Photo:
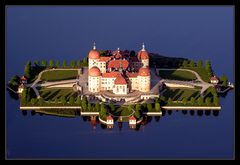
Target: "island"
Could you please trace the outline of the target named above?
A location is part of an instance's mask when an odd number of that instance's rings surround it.
[[[68,65],[66,59],[60,65],[60,61],[49,60],[49,63],[45,60],[39,61],[35,60],[33,65],[29,60],[25,67],[23,76],[13,76],[7,85],[9,91],[18,94],[20,101],[20,110],[24,111],[31,110],[41,113],[68,117],[83,116],[90,116],[93,123],[97,119],[108,128],[113,128],[115,121],[120,122],[128,122],[130,128],[134,128],[145,120],[145,116],[161,116],[163,112],[175,110],[190,111],[219,111],[221,108],[219,100],[219,96],[223,95],[234,86],[224,74],[219,78],[213,71],[209,59],[204,64],[202,60],[196,62],[184,58],[168,57],[154,53],[148,53],[143,42],[141,49],[137,53],[133,50],[126,50],[122,51],[119,47],[115,51],[107,50],[98,51],[94,41],[93,47],[85,58],[77,61],[73,60]]]

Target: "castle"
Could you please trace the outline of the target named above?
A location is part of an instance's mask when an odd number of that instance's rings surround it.
[[[88,88],[89,92],[96,93],[103,91],[111,91],[117,95],[125,95],[133,91],[148,92],[150,91],[150,82],[151,76],[149,68],[149,56],[144,44],[142,45],[142,49],[138,52],[137,56],[130,56],[130,52],[128,50],[122,51],[119,48],[111,53],[107,56],[100,56],[100,52],[96,49],[96,45],[94,41],[93,49],[89,52],[88,56],[89,60],[88,61],[89,65],[88,72]]]

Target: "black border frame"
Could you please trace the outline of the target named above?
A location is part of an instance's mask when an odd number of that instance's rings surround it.
[[[108,0],[95,0],[95,2],[89,0],[82,1],[84,0],[5,0],[3,5],[1,7],[1,15],[0,13],[1,21],[1,38],[2,42],[1,47],[1,57],[2,59],[1,72],[4,72],[4,78],[1,82],[2,91],[6,91],[6,85],[7,81],[5,75],[5,44],[5,30],[6,32],[5,25],[5,18],[6,6],[11,5],[94,5],[145,5],[143,6],[152,5],[195,5],[193,6],[199,5],[203,6],[210,5],[227,5],[234,6],[235,10],[234,12],[235,20],[234,18],[235,28],[234,30],[235,34],[235,39],[234,37],[235,43],[234,47],[235,49],[235,77],[235,87],[234,91],[235,97],[235,159],[240,160],[240,147],[239,138],[240,140],[239,131],[240,127],[239,118],[239,106],[238,108],[236,97],[240,92],[238,88],[239,81],[236,72],[236,70],[239,70],[239,65],[236,65],[236,61],[239,61],[239,49],[238,45],[239,35],[239,30],[240,28],[239,23],[240,17],[238,16],[239,10],[239,6],[236,4],[237,0],[179,0],[149,0],[145,1],[141,0],[135,1],[137,0],[128,1],[130,0],[116,0],[112,1]],[[1,128],[3,131],[0,146],[1,158],[5,160],[5,122],[5,92],[0,92],[2,96],[1,97],[1,106],[4,106],[0,111],[1,123]]]

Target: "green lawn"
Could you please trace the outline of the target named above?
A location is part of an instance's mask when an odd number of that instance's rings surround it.
[[[173,99],[173,101],[182,100],[185,96],[189,101],[191,97],[194,97],[196,99],[199,97],[200,93],[200,91],[195,89],[176,88],[167,88],[165,92],[164,91],[163,95],[167,100],[169,97]]]
[[[192,67],[182,67],[180,68],[192,70],[198,73],[200,77],[201,77],[203,81],[208,82],[210,82],[210,78],[207,73],[205,69],[204,68]]]
[[[48,71],[43,73],[41,77],[41,80],[46,81],[57,81],[62,80],[75,79],[77,77],[78,71],[76,70],[51,70],[53,71]]]
[[[76,110],[70,109],[45,109],[43,110],[36,110],[36,112],[44,113],[44,114],[57,116],[64,117],[74,117],[78,116],[75,114],[77,113]]]
[[[160,77],[164,78],[165,79],[177,80],[188,81],[195,80],[196,78],[196,76],[192,73],[188,71],[176,70],[159,70],[159,73]]]
[[[69,100],[70,95],[71,96],[77,97],[77,93],[72,90],[72,88],[66,89],[67,88],[62,89],[64,88],[56,88],[52,89],[42,88],[43,89],[39,90],[40,95],[43,99],[47,101],[47,100],[51,100],[54,101],[57,97],[58,99],[62,96],[65,96],[67,100],[68,98]]]

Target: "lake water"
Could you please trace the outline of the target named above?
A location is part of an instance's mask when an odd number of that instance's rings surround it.
[[[219,77],[224,74],[234,83],[233,24],[233,7],[227,7],[70,7],[22,7],[10,6],[7,9],[7,26],[6,41],[7,45],[6,64],[6,84],[12,75],[22,75],[27,60],[46,59],[63,60],[82,59],[92,47],[93,40],[97,41],[97,48],[114,50],[118,47],[125,49],[133,49],[137,52],[141,47],[141,43],[145,42],[148,51],[171,56],[183,57],[196,60],[200,59],[204,60],[209,59],[215,72]],[[166,113],[158,122],[154,118],[137,131],[129,129],[126,122],[120,131],[116,122],[112,130],[103,129],[99,123],[94,130],[89,121],[84,121],[82,117],[68,118],[37,114],[31,115],[30,110],[25,117],[19,109],[19,100],[14,100],[6,90],[6,158],[66,158],[89,159],[133,159],[160,159],[183,158],[234,158],[234,91],[230,91],[225,98],[220,98],[222,109],[218,115],[193,115],[189,113],[185,115],[180,111],[170,114]]]

